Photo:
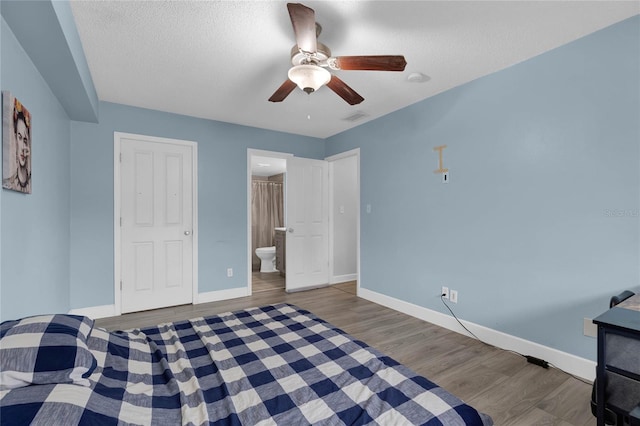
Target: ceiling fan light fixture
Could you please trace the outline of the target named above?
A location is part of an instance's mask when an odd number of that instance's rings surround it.
[[[422,73],[418,72],[414,72],[410,74],[409,74],[407,78],[407,81],[413,83],[421,83],[426,82],[430,80],[430,77]]]
[[[288,71],[288,78],[296,84],[301,89],[307,93],[311,93],[317,90],[331,80],[331,73],[325,69],[317,65],[309,64],[305,64],[294,66]]]

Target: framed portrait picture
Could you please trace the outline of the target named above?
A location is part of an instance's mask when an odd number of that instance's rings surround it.
[[[32,118],[27,108],[9,92],[3,90],[2,98],[3,146],[2,187],[8,189],[28,194],[31,194],[31,142]]]

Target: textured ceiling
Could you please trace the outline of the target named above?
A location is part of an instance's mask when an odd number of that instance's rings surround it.
[[[640,3],[636,1],[311,1],[303,3],[315,10],[316,20],[324,27],[319,40],[330,48],[334,56],[351,55],[404,54],[408,64],[404,72],[333,71],[366,99],[362,104],[350,106],[325,86],[310,96],[296,88],[282,104],[266,101],[284,81],[290,66],[290,49],[295,43],[285,1],[130,1],[72,0],[71,5],[93,80],[100,100],[303,135],[325,138],[470,81],[520,62],[639,13]],[[427,82],[410,83],[406,77],[415,72],[426,74]]]

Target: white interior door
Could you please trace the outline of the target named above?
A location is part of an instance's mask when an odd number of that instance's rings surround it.
[[[192,303],[193,277],[193,147],[188,144],[161,142],[141,138],[121,138],[121,309],[122,313]]]
[[[329,251],[328,210],[328,162],[321,160],[316,160],[293,157],[287,159],[286,190],[287,233],[286,242],[286,291],[295,291],[320,286],[328,283],[328,255]]]

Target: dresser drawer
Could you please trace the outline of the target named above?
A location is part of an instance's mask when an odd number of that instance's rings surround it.
[[[608,404],[613,406],[626,412],[628,412],[635,408],[640,402],[640,382],[618,374],[609,371],[606,373],[607,379],[605,393],[605,398]]]
[[[606,340],[605,353],[606,365],[621,370],[627,371],[635,375],[640,376],[640,340],[635,339],[612,333],[606,333]]]

